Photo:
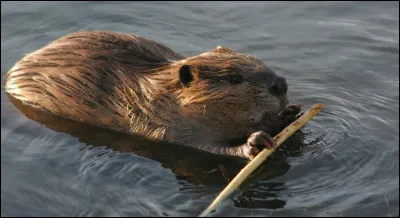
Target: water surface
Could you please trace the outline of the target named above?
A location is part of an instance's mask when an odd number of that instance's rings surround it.
[[[256,56],[279,74],[285,76],[288,83],[290,100],[308,107],[317,102],[325,103],[326,108],[289,141],[240,190],[222,204],[213,215],[218,216],[399,216],[399,2],[393,2],[132,2],[1,2],[1,9],[1,212],[1,216],[196,216],[209,205],[226,184],[224,176],[232,178],[243,165],[235,160],[218,158],[205,154],[199,154],[185,149],[146,144],[139,139],[135,140],[125,135],[86,126],[27,111],[23,114],[4,93],[4,75],[23,55],[31,52],[66,34],[81,30],[103,30],[134,33],[164,44],[184,56],[196,55],[221,45],[240,52]]]

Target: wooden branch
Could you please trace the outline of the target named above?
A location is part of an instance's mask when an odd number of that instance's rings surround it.
[[[277,148],[281,144],[294,133],[303,126],[310,120],[319,112],[324,108],[324,104],[318,103],[309,108],[306,112],[295,121],[288,126],[277,135],[273,138],[277,141],[277,146],[272,149],[265,149],[262,151],[243,168],[236,176],[209,206],[209,207],[200,214],[199,217],[203,217],[207,215],[211,212],[215,210],[216,206],[220,203],[242,184],[243,181],[258,167],[266,160],[268,156],[274,152]]]

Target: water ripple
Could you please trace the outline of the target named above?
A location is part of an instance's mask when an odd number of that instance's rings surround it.
[[[215,215],[230,216],[398,216],[399,186],[399,77],[398,2],[312,2],[307,3],[283,2],[225,2],[216,4],[203,2],[144,2],[60,3],[1,2],[2,76],[22,56],[72,31],[95,29],[134,33],[162,43],[179,53],[191,56],[222,45],[258,58],[287,79],[291,102],[304,104],[304,109],[320,101],[326,108],[303,127],[302,134],[298,134],[285,146],[298,148],[295,155],[289,152],[266,162],[266,166],[231,198],[223,203]],[[1,216],[197,216],[226,184],[193,183],[172,169],[182,167],[180,161],[188,157],[176,155],[177,162],[167,165],[131,152],[114,150],[104,144],[93,146],[65,133],[53,131],[38,123],[26,118],[10,103],[2,88],[1,149],[2,177],[1,199]],[[203,171],[190,172],[208,163],[201,161],[184,169],[194,177],[202,176]]]

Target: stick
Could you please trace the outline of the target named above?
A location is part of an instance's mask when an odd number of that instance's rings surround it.
[[[309,108],[306,112],[295,121],[288,126],[277,135],[273,138],[277,141],[277,147],[270,149],[264,149],[241,170],[236,176],[227,186],[217,197],[208,208],[201,213],[198,217],[203,217],[215,210],[216,206],[220,203],[227,197],[236,189],[237,189],[244,180],[260,165],[265,161],[267,157],[275,151],[279,145],[280,145],[295,132],[303,126],[307,122],[310,120],[319,112],[324,108],[324,104],[318,103]]]

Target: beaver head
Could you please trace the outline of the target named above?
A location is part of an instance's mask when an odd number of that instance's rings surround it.
[[[286,94],[288,89],[286,81],[283,77],[279,76],[262,62],[254,57],[235,52],[227,48],[220,46],[208,52],[172,63],[165,70],[156,70],[157,73],[149,77],[156,79],[167,73],[165,71],[173,72],[172,80],[169,84],[167,89],[172,90],[174,97],[178,102],[178,110],[181,115],[187,119],[201,124],[220,133],[226,132],[231,137],[243,136],[250,133],[255,129],[267,127],[284,108],[288,102]]]

